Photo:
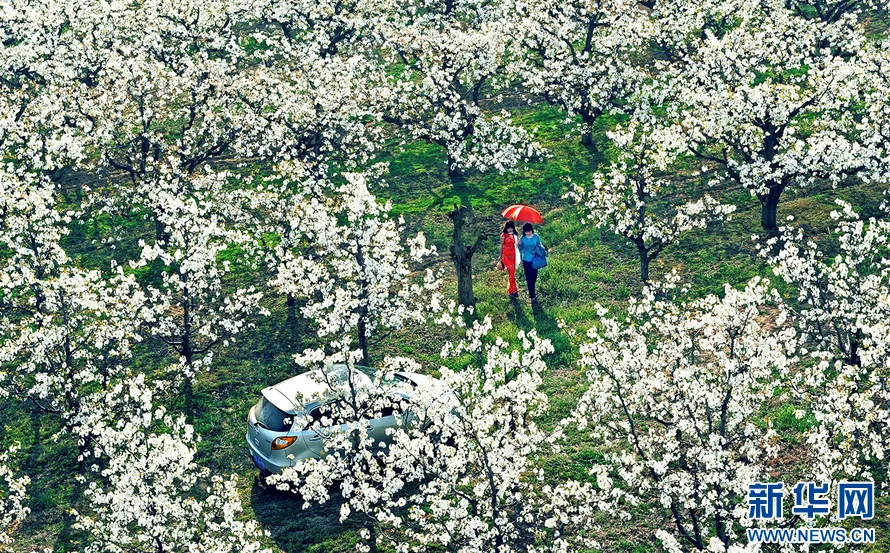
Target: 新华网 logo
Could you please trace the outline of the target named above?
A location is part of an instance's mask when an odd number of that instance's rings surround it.
[[[836,506],[834,513],[839,521],[849,518],[868,520],[874,518],[874,482],[840,482],[834,494],[830,494],[830,483],[798,482],[791,491],[794,501],[791,514],[803,520],[811,521],[818,516],[832,515],[832,505]],[[852,543],[874,543],[874,528],[856,528],[850,529],[837,527],[823,528],[806,527],[798,528],[761,528],[747,528],[749,542],[768,543],[831,543],[835,544]],[[783,506],[786,490],[783,482],[756,482],[748,485],[748,518],[757,521],[777,521],[783,519]]]

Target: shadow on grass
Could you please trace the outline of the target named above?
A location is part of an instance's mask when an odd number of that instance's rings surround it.
[[[507,313],[508,319],[512,320],[517,327],[524,330],[529,330],[535,327],[527,313],[528,306],[524,305],[520,299],[512,298],[510,300],[511,311]]]
[[[565,366],[569,365],[574,351],[568,337],[559,326],[558,322],[547,308],[545,302],[534,305],[532,310],[535,322],[535,327],[539,335],[548,339],[552,342],[554,349],[553,357],[550,361],[550,366]]]
[[[340,522],[339,516],[342,499],[338,492],[332,492],[329,500],[323,504],[310,506],[304,509],[304,500],[298,494],[279,490],[260,481],[260,477],[256,475],[250,494],[250,504],[261,527],[269,531],[272,541],[283,551],[290,553],[341,552],[354,551],[356,544],[359,540],[358,525],[352,521]]]
[[[517,328],[527,332],[532,330],[536,331],[539,337],[549,339],[554,347],[554,353],[549,356],[548,365],[553,367],[570,366],[574,350],[568,337],[559,326],[558,322],[547,305],[547,292],[538,289],[539,302],[535,304],[529,304],[527,299],[510,299],[510,310],[506,313],[507,317]]]

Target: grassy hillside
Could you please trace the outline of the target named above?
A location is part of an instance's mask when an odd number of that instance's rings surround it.
[[[620,312],[629,298],[640,294],[636,250],[621,238],[583,223],[578,208],[562,197],[571,182],[584,184],[608,157],[608,151],[592,152],[583,147],[562,115],[548,106],[534,105],[517,112],[517,120],[535,133],[550,155],[508,174],[470,174],[457,189],[448,183],[442,150],[422,144],[392,145],[381,161],[389,162],[388,186],[376,191],[393,202],[393,212],[404,216],[412,229],[423,229],[439,248],[448,297],[456,297],[447,249],[451,230],[446,214],[455,204],[472,205],[477,216],[472,230],[490,236],[474,261],[478,314],[492,316],[497,334],[513,340],[518,329],[535,329],[556,345],[546,386],[554,408],[551,423],[567,413],[585,386],[574,362],[574,349],[558,325],[560,319],[575,329],[586,329],[596,321],[595,303]],[[336,503],[303,510],[299,498],[263,487],[243,447],[246,414],[262,388],[294,374],[290,353],[313,342],[312,329],[288,320],[283,298],[269,297],[267,306],[273,315],[261,319],[233,345],[218,352],[211,371],[201,376],[195,387],[194,416],[190,421],[202,437],[199,461],[215,471],[240,474],[246,516],[255,517],[270,533],[270,543],[287,552],[350,551],[358,538],[355,528],[338,524]],[[71,526],[70,510],[82,500],[73,476],[78,470],[75,445],[70,436],[59,435],[52,416],[32,413],[17,403],[4,403],[1,414],[9,437],[23,443],[23,469],[32,477],[31,504],[33,511],[13,549],[20,552],[48,546],[57,552],[77,550],[79,535]],[[652,264],[652,276],[657,279],[676,268],[696,296],[721,292],[724,282],[738,287],[755,275],[770,276],[751,237],[759,234],[759,203],[744,190],[718,189],[709,192],[739,207],[729,223],[689,234]],[[539,277],[541,308],[533,311],[524,294],[518,305],[507,301],[505,273],[495,270],[502,208],[511,203],[529,203],[541,209],[547,224],[538,231],[551,252],[550,264]],[[851,182],[837,188],[825,185],[786,194],[780,207],[780,219],[793,214],[795,223],[826,244],[831,243],[829,214],[837,197],[851,202],[863,215],[876,215],[883,190]],[[110,254],[124,258],[139,236],[151,234],[148,223],[134,219],[124,225],[128,233],[115,253],[90,241],[111,231],[101,220],[73,227],[66,246],[86,264],[101,264]],[[610,550],[640,553],[661,551],[652,536],[654,530],[671,523],[644,505],[630,524],[604,519],[601,533],[615,543]],[[390,335],[373,353],[378,360],[385,355],[408,355],[435,367],[443,331],[431,326]],[[598,455],[597,446],[575,436],[565,454],[546,460],[549,478],[586,477],[586,464]],[[890,507],[885,500],[873,522],[880,542],[867,551],[890,550]],[[794,419],[791,406],[777,405],[766,415],[790,435],[801,432],[804,423]],[[134,361],[150,370],[167,356],[162,343],[148,343],[141,347]],[[704,178],[676,173],[677,195],[702,193]],[[598,143],[606,146],[605,132],[617,122],[615,117],[603,117],[597,130]],[[236,272],[239,286],[264,277],[246,269]],[[165,400],[174,408],[184,408],[184,399],[173,393]],[[791,466],[800,461],[792,452],[781,463]],[[73,180],[84,176],[71,175],[64,189],[73,195]]]

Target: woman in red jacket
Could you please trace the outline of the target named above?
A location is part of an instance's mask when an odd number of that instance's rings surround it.
[[[518,298],[518,289],[515,277],[517,261],[518,257],[517,250],[518,235],[513,221],[508,221],[505,225],[501,237],[501,245],[500,262],[507,271],[509,276],[509,280],[508,293],[512,299]]]

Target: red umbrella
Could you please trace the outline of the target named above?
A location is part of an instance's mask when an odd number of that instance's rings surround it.
[[[520,204],[516,204],[508,207],[501,213],[503,217],[519,222],[526,222],[543,225],[544,221],[542,217],[538,211],[532,207]]]

